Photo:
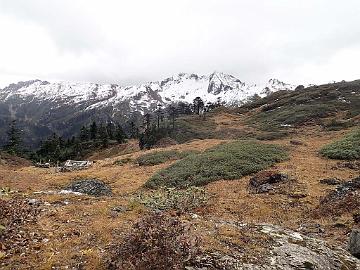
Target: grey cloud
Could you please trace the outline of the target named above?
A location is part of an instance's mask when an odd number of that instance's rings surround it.
[[[0,15],[12,16],[15,20],[31,22],[46,30],[47,34],[59,50],[56,60],[66,56],[70,59],[60,70],[49,64],[45,77],[65,80],[119,83],[129,83],[160,79],[181,72],[208,73],[216,70],[230,73],[245,81],[261,82],[275,76],[293,83],[315,83],[333,80],[337,70],[342,77],[345,71],[333,61],[329,67],[329,60],[343,51],[348,51],[356,56],[360,49],[360,1],[350,0],[343,2],[332,0],[273,1],[263,0],[246,1],[242,0],[151,0],[116,1],[112,0],[97,1],[43,0],[0,0]],[[352,68],[358,60],[348,56],[348,80],[357,75]],[[315,74],[304,74],[307,66],[312,66],[319,72]],[[36,73],[36,63],[31,73]],[[332,73],[328,74],[330,68]]]

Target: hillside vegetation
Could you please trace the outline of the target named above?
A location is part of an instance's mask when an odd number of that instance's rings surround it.
[[[137,137],[129,139],[127,143],[105,146],[86,157],[95,162],[84,170],[61,172],[56,168],[37,168],[8,154],[0,154],[0,268],[5,270],[20,269],[139,269],[143,270],[166,269],[335,269],[351,270],[360,268],[360,261],[348,247],[350,232],[360,227],[359,130],[359,106],[360,82],[352,82],[321,86],[290,92],[282,91],[237,108],[218,107],[202,115],[182,114],[169,120],[158,115],[149,122],[149,127],[164,137],[161,142],[141,148]],[[104,143],[98,135],[93,142]],[[161,134],[164,128],[170,131],[166,134]]]
[[[283,129],[285,125],[299,126],[310,122],[314,124],[327,125],[326,119],[335,117],[340,113],[339,118],[346,122],[350,121],[360,114],[360,81],[354,81],[352,82],[343,82],[318,86],[313,86],[308,88],[292,91],[282,91],[276,92],[266,97],[246,105],[236,110],[241,113],[247,112],[250,110],[257,109],[255,113],[249,118],[249,124],[257,125],[264,130],[270,130]]]
[[[349,160],[360,159],[360,129],[358,129],[339,140],[329,144],[324,147],[320,150],[321,155],[333,159],[340,159]]]
[[[280,146],[263,144],[253,141],[238,141],[230,143],[222,144],[208,150],[201,154],[188,156],[188,157],[171,165],[171,166],[160,171],[150,178],[145,187],[156,188],[163,186],[170,187],[177,187],[182,188],[190,186],[201,186],[217,180],[226,179],[237,179],[249,174],[257,172],[270,166],[277,162],[283,161],[288,158],[287,151]]]

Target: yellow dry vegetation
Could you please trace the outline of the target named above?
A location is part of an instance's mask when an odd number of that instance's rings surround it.
[[[128,158],[135,159],[139,156],[152,151],[158,151],[162,149],[139,151],[132,141],[131,146],[120,149],[117,153],[114,149],[91,156],[101,158],[88,170],[63,173],[59,173],[52,169],[45,169],[30,167],[17,168],[4,166],[0,166],[0,187],[8,187],[19,192],[20,196],[37,199],[47,203],[43,206],[45,211],[41,214],[37,225],[45,234],[46,238],[41,245],[39,253],[40,261],[34,261],[32,256],[15,256],[9,260],[18,266],[23,264],[23,269],[50,269],[54,267],[59,269],[64,266],[75,267],[81,262],[85,269],[103,269],[102,260],[106,247],[115,236],[126,233],[132,225],[146,210],[142,205],[129,205],[132,195],[140,190],[149,177],[159,170],[170,165],[174,160],[154,166],[139,166],[131,162],[120,166],[113,164],[117,159]],[[346,168],[336,168],[337,161],[323,158],[318,155],[318,149],[343,135],[348,131],[325,132],[316,127],[308,127],[297,131],[289,137],[265,143],[279,144],[289,148],[290,159],[274,166],[273,168],[284,172],[297,179],[298,184],[295,190],[291,190],[288,194],[252,194],[248,192],[247,186],[250,175],[237,180],[212,182],[205,189],[213,195],[209,206],[196,212],[202,218],[194,221],[205,238],[205,247],[223,249],[216,234],[221,235],[221,239],[230,239],[233,243],[243,244],[246,239],[230,229],[213,233],[214,228],[206,220],[223,220],[247,223],[269,223],[295,229],[305,223],[320,223],[328,229],[324,237],[331,242],[344,243],[344,231],[351,225],[352,219],[346,215],[337,219],[324,217],[319,220],[312,220],[310,213],[319,203],[319,199],[334,187],[321,185],[318,180],[326,178],[350,179],[358,176],[356,171]],[[33,193],[43,191],[60,190],[74,179],[80,177],[88,177],[100,179],[112,187],[113,197],[94,197],[82,195]],[[201,151],[230,140],[205,139],[167,147],[166,150],[196,150]],[[245,126],[238,116],[222,113],[215,120],[219,128],[229,127],[241,129]],[[128,207],[126,211],[115,213],[110,209],[123,206]],[[301,145],[289,144],[292,138],[305,143]],[[342,223],[346,226],[342,229],[333,227],[334,223]],[[131,148],[132,153],[120,152]],[[253,128],[247,127],[249,132]]]

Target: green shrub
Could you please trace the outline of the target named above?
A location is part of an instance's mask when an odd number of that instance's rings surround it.
[[[289,132],[283,131],[279,131],[277,132],[268,132],[257,135],[256,138],[259,140],[274,140],[281,139],[288,136],[289,134]]]
[[[189,155],[197,153],[196,151],[186,151],[180,152],[173,150],[170,150],[166,151],[158,151],[149,153],[141,156],[136,159],[136,162],[141,166],[151,166],[156,165],[167,162],[167,161],[181,159]]]
[[[360,129],[358,129],[339,140],[327,145],[320,150],[320,154],[325,157],[327,157],[333,159],[340,159],[349,160],[360,159]]]
[[[254,123],[260,127],[260,129],[269,131],[274,130],[281,129],[282,125],[298,126],[310,121],[319,121],[319,119],[330,116],[336,111],[335,107],[329,104],[326,105],[322,104],[313,104],[315,105],[305,104],[295,105],[285,105],[278,107],[271,109],[273,110],[259,112],[259,113],[249,119],[250,123]]]
[[[205,206],[208,201],[210,196],[204,189],[197,187],[191,187],[183,190],[179,190],[174,188],[161,188],[157,190],[146,193],[141,193],[137,194],[133,200],[146,206],[152,209],[165,210],[176,210],[182,212],[187,212],[196,208]]]
[[[128,163],[132,162],[132,159],[128,157],[129,158],[125,158],[114,161],[114,163],[112,164],[116,165],[121,166]]]
[[[333,131],[345,129],[350,127],[354,126],[354,125],[353,121],[349,120],[337,120],[334,118],[327,122],[323,123],[322,125],[325,130]]]
[[[287,152],[282,147],[275,145],[264,144],[254,141],[238,141],[219,145],[208,150],[201,154],[191,155],[173,164],[169,167],[160,171],[151,177],[144,186],[151,188],[157,188],[162,186],[182,188],[192,186],[202,186],[214,181],[224,179],[237,179],[249,174],[257,172],[270,166],[277,162],[284,160],[288,158]]]

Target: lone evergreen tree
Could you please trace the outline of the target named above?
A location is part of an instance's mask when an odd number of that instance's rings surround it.
[[[196,113],[196,114],[200,115],[201,110],[204,108],[204,104],[203,100],[199,97],[196,97],[193,101],[194,109]]]
[[[19,129],[17,128],[17,124],[16,120],[12,120],[10,124],[9,129],[7,132],[8,138],[8,142],[5,146],[5,150],[9,153],[14,154],[19,154],[22,152],[21,151],[20,147],[22,142],[21,137],[21,133]]]

